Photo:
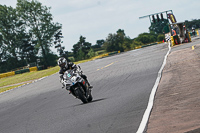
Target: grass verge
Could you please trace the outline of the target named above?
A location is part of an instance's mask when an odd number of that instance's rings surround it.
[[[55,67],[53,67],[49,69],[39,71],[31,72],[24,73],[22,74],[18,74],[13,76],[7,77],[0,79],[0,92],[2,92],[6,90],[10,90],[11,89],[20,86],[15,84],[17,84],[28,81],[34,80],[47,76],[51,75],[59,71],[59,67],[57,66]],[[8,88],[8,85],[12,85],[10,86]]]
[[[13,76],[2,78],[0,80],[0,93],[5,91],[8,90],[15,88],[27,83],[27,82],[31,82],[33,80],[39,79],[46,76],[49,76],[59,71],[60,68],[57,66],[55,67],[54,67],[44,70],[32,72],[22,73],[24,74],[18,74]],[[73,63],[78,64],[86,62],[97,59],[97,58],[101,58],[105,56],[103,55],[105,54],[104,51],[101,51],[103,54],[100,55],[92,58],[90,59],[80,61],[76,62]]]
[[[20,86],[25,85],[23,84],[18,84],[20,85],[16,85],[7,87],[0,88],[0,93],[13,89]]]
[[[54,74],[59,71],[60,68],[57,66],[55,67],[54,67],[44,70],[32,72],[22,73],[24,74],[18,74],[13,76],[7,77],[0,79],[0,93],[6,91],[20,86],[26,83],[22,83],[25,82],[33,80],[39,79],[46,76],[50,76],[50,75]],[[77,64],[85,62],[92,60],[93,59],[88,59],[90,60],[84,60],[77,62],[74,63]]]

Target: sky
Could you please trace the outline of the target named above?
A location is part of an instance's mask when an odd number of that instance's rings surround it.
[[[139,19],[139,17],[170,10],[172,10],[177,22],[184,22],[185,20],[200,19],[199,10],[200,0],[38,0],[44,6],[51,7],[50,13],[54,16],[53,21],[62,24],[62,31],[64,38],[62,38],[62,46],[65,46],[65,51],[72,51],[73,45],[77,43],[81,35],[86,37],[86,41],[92,43],[92,45],[95,45],[97,40],[106,39],[109,33],[115,33],[119,29],[123,29],[126,35],[132,38],[137,37],[140,33],[149,32],[148,28],[150,27],[150,21],[148,17],[147,18]],[[0,0],[0,4],[8,6],[16,7],[17,0]],[[52,48],[52,52],[56,53],[56,49]],[[162,15],[166,18],[165,14]]]

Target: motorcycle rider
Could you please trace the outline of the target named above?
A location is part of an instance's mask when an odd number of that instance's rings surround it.
[[[63,76],[64,72],[70,69],[75,69],[76,70],[80,68],[80,66],[78,66],[72,62],[67,62],[67,61],[64,57],[60,57],[57,62],[57,64],[58,64],[60,68],[59,72],[62,84],[63,84],[63,87],[61,88],[64,88],[64,85],[62,81],[63,81]],[[85,79],[88,84],[90,89],[94,87],[92,86],[91,86],[87,79],[86,75],[83,75],[82,72],[83,71],[79,72],[82,74],[80,76],[84,79]]]

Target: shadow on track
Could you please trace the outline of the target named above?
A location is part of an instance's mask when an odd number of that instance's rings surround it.
[[[101,100],[106,100],[108,98],[103,98],[99,99],[93,100],[90,102],[86,104],[89,104],[94,102],[103,101]]]
[[[93,104],[91,103],[102,101],[108,99],[106,98],[102,98],[100,99],[92,100],[91,102],[87,103],[84,104],[84,103],[79,104],[71,106],[74,107],[88,104]]]

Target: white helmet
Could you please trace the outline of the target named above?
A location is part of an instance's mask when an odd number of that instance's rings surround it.
[[[61,67],[66,67],[67,69],[67,60],[63,57],[62,57],[58,59],[57,64]]]

